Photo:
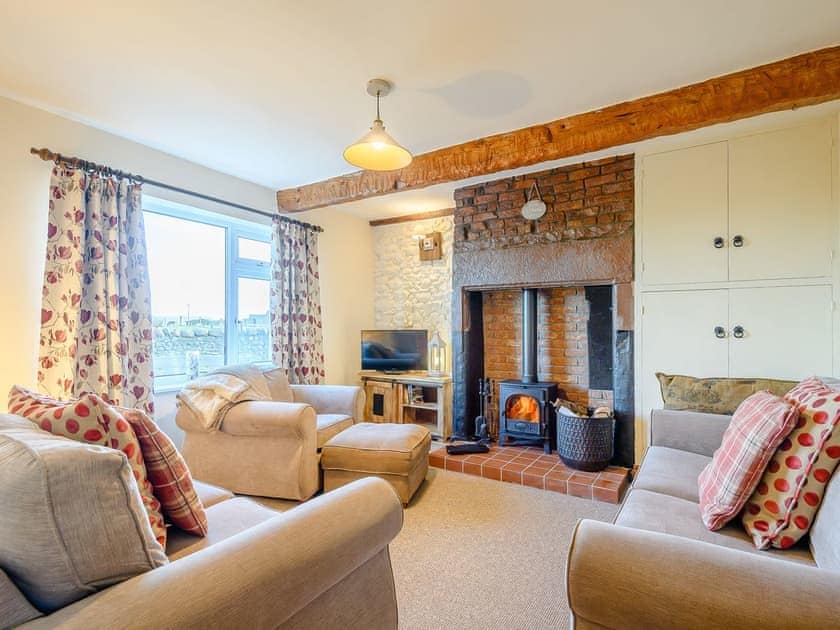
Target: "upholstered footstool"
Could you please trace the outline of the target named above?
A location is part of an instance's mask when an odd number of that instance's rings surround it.
[[[408,503],[425,478],[428,468],[428,456],[432,436],[426,428],[413,424],[359,423],[348,428],[332,438],[322,447],[321,466],[323,470],[323,485],[325,493],[363,477],[376,476],[388,481],[396,491],[404,505]]]

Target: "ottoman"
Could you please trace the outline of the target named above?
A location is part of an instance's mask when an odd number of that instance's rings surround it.
[[[408,503],[425,478],[428,468],[428,455],[432,436],[426,428],[413,424],[360,423],[352,426],[330,439],[322,448],[321,459],[324,492],[327,492],[358,479],[369,476],[380,477],[392,485],[404,505]]]

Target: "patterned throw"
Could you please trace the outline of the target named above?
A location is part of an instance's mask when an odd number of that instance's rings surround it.
[[[205,536],[209,530],[204,508],[195,490],[190,472],[182,456],[170,439],[145,413],[139,410],[118,407],[117,411],[129,422],[140,444],[142,450],[148,477],[153,487],[156,498],[160,501],[163,511],[168,521],[186,532],[199,536]]]
[[[128,422],[111,406],[94,394],[83,394],[75,401],[59,401],[15,385],[10,392],[8,406],[9,413],[19,415],[31,421],[47,432],[78,441],[112,448],[123,452],[128,459],[138,487],[142,501],[148,513],[150,525],[156,539],[165,550],[166,544],[166,528],[161,511],[161,504],[155,496],[152,485],[149,481],[140,444]]]
[[[318,261],[318,232],[310,227],[286,221],[275,220],[273,242],[270,300],[271,304],[271,322],[272,356],[274,364],[286,370],[290,382],[304,384],[322,383],[325,375],[324,364]]]
[[[140,184],[123,179],[118,180],[75,169],[54,167],[51,178],[45,267],[42,300],[38,389],[54,398],[67,399],[91,391],[110,403],[140,408],[153,413],[151,312]]]
[[[799,415],[797,408],[791,403],[765,390],[752,395],[740,404],[724,434],[721,446],[715,453],[711,461],[701,473],[698,480],[700,499],[701,517],[707,528],[714,531],[722,527],[739,513],[759,482],[768,462],[778,447],[793,428]]]
[[[840,419],[840,390],[831,389],[820,379],[812,377],[793,388],[785,397],[799,408],[799,417],[794,429],[778,448],[755,491],[748,501],[742,517],[742,523],[758,549],[765,549],[771,546],[784,549],[792,546],[807,533],[821,503],[825,488],[840,460],[840,430],[836,430]]]

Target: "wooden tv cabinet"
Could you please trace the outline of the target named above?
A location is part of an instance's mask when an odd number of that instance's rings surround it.
[[[425,372],[388,373],[366,370],[359,373],[366,396],[364,417],[366,422],[397,423],[416,423],[428,427],[435,439],[447,439],[452,433],[452,382],[450,376],[430,376]]]

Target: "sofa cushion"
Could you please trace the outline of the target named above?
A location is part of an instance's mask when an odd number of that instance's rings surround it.
[[[331,439],[340,433],[353,425],[353,418],[343,414],[317,414],[317,447],[320,449]]]
[[[708,530],[701,521],[699,503],[676,497],[640,489],[634,487],[625,499],[624,503],[615,521],[616,525],[680,536],[686,538],[710,543],[742,551],[764,555],[774,555],[781,559],[795,561],[810,565],[815,564],[809,549],[804,545],[799,545],[789,550],[758,551],[738,523],[731,523],[714,532]]]
[[[169,559],[173,561],[216,544],[222,541],[278,515],[280,513],[261,505],[254,501],[243,497],[238,497],[209,506],[206,511],[208,522],[208,533],[205,537],[197,538],[178,531],[173,531],[168,539],[167,552]]]
[[[159,543],[164,547],[166,543],[166,528],[160,503],[149,480],[140,444],[131,426],[116,409],[98,396],[91,394],[82,394],[77,400],[61,401],[15,385],[10,392],[8,405],[10,413],[18,414],[32,421],[45,431],[74,440],[109,447],[123,452],[129,461],[148,515],[149,522]]]
[[[41,616],[40,612],[32,606],[10,579],[5,572],[0,569],[0,627],[7,628],[14,627]]]
[[[235,495],[227,489],[214,485],[196,480],[193,483],[197,494],[203,505],[206,509],[215,504],[234,498]]]
[[[840,520],[840,469],[837,470],[827,486],[823,497],[822,504],[814,520],[810,533],[810,547],[817,565],[822,568],[840,572]]]
[[[778,447],[791,431],[798,418],[798,409],[790,402],[769,392],[763,391],[754,394],[741,403],[723,437],[722,443],[700,475],[698,481],[702,519],[708,529],[717,530],[735,517],[742,509],[759,482],[769,461]]]
[[[188,467],[182,456],[168,436],[162,432],[153,420],[141,410],[117,407],[117,409],[129,423],[140,444],[148,477],[157,498],[168,521],[179,528],[191,534],[202,536],[207,534],[207,521],[203,506],[195,491],[192,478]]]
[[[656,375],[660,383],[662,397],[665,409],[678,410],[690,410],[707,413],[731,415],[746,398],[758,391],[766,390],[776,395],[782,396],[794,386],[797,382],[769,379],[725,378],[698,378],[687,376],[658,373]]]
[[[278,402],[294,402],[293,393],[285,369],[276,367],[271,367],[263,370],[263,374],[267,383],[272,400]]]
[[[699,501],[697,477],[712,459],[706,456],[671,448],[654,446],[648,449],[633,483],[633,487],[680,498],[695,502]]]
[[[31,603],[43,612],[51,612],[100,589],[165,564],[167,559],[151,528],[131,467],[125,454],[114,449],[74,441],[45,432],[26,419],[0,413],[0,564]]]
[[[794,544],[808,532],[821,502],[826,485],[840,461],[840,390],[833,390],[815,377],[798,384],[786,397],[795,402],[799,409],[799,419],[795,428],[783,442],[771,460],[759,484],[748,502],[742,518],[743,525],[760,549],[771,545],[778,548],[786,548]]]

